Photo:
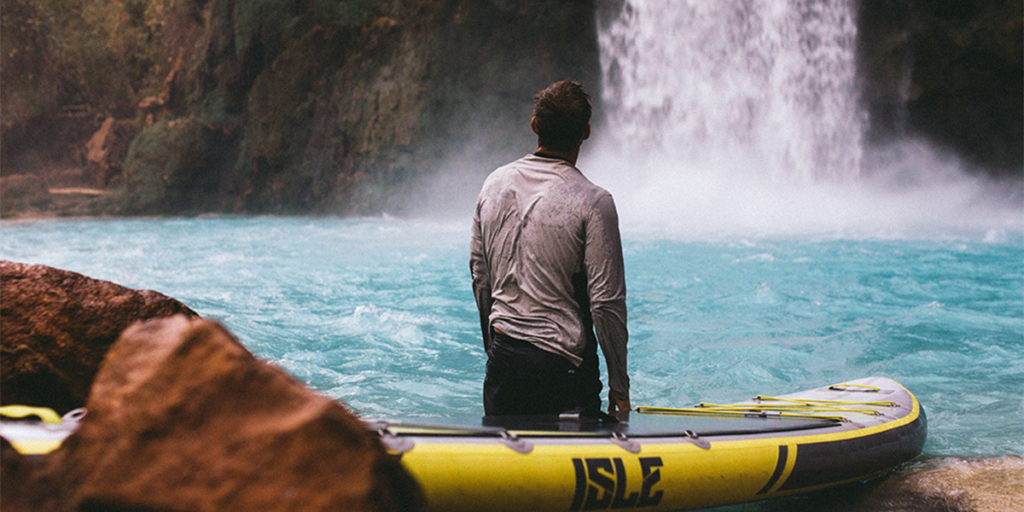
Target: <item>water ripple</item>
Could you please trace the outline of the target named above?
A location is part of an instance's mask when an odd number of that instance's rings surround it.
[[[629,364],[634,404],[686,406],[701,400],[734,402],[761,393],[783,393],[869,375],[886,375],[901,381],[919,396],[929,415],[930,434],[925,453],[965,457],[1024,453],[1024,404],[1019,395],[1024,380],[1024,236],[1004,232],[971,240],[852,240],[811,238],[694,240],[632,238],[627,231],[625,247],[631,343]],[[0,258],[46,264],[137,288],[155,289],[179,299],[206,317],[221,321],[253,352],[364,416],[478,415],[485,359],[468,274],[468,225],[394,219],[229,218],[81,220],[0,223]]]

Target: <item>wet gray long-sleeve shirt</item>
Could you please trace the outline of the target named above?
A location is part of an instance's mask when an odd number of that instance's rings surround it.
[[[473,221],[470,255],[470,264],[474,293],[480,314],[485,345],[489,344],[490,327],[495,328],[511,337],[530,342],[543,349],[563,356],[579,366],[584,349],[594,330],[605,357],[611,392],[628,398],[626,293],[621,243],[616,209],[610,193],[592,183],[575,167],[565,160],[528,155],[494,171],[486,180],[479,195]]]

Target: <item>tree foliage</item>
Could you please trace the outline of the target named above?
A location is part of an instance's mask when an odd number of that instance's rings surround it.
[[[32,0],[5,0],[0,13],[0,71],[2,78],[0,93],[4,125],[20,122],[40,114],[53,111],[57,108],[55,67],[52,62],[52,51],[48,25],[36,8]]]
[[[15,122],[44,114],[64,105],[87,104],[96,111],[114,114],[129,115],[139,97],[160,84],[152,71],[158,60],[164,15],[176,0],[4,0],[2,12],[3,24],[3,97],[5,122]]]

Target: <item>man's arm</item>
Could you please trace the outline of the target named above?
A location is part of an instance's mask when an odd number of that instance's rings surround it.
[[[478,204],[473,217],[472,232],[470,244],[470,268],[473,291],[478,310],[485,351],[490,347],[490,333],[489,318],[493,302],[490,284],[490,275],[482,233],[479,214],[481,206]]]
[[[627,349],[628,339],[625,276],[617,212],[612,197],[605,192],[596,202],[586,226],[584,262],[588,281],[588,290],[596,333],[605,358],[609,376],[609,412],[627,412],[630,408],[629,391],[629,379],[627,371]]]

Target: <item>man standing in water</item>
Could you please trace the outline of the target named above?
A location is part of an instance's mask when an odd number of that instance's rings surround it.
[[[479,195],[474,216],[470,252],[470,268],[488,361],[484,389],[484,405],[487,416],[538,414],[557,414],[575,409],[597,412],[601,407],[601,385],[596,346],[599,340],[609,373],[609,413],[630,411],[624,267],[616,208],[610,194],[587,179],[575,165],[582,142],[590,136],[591,100],[579,82],[559,81],[537,94],[530,126],[539,139],[537,151],[497,169],[486,180]]]

